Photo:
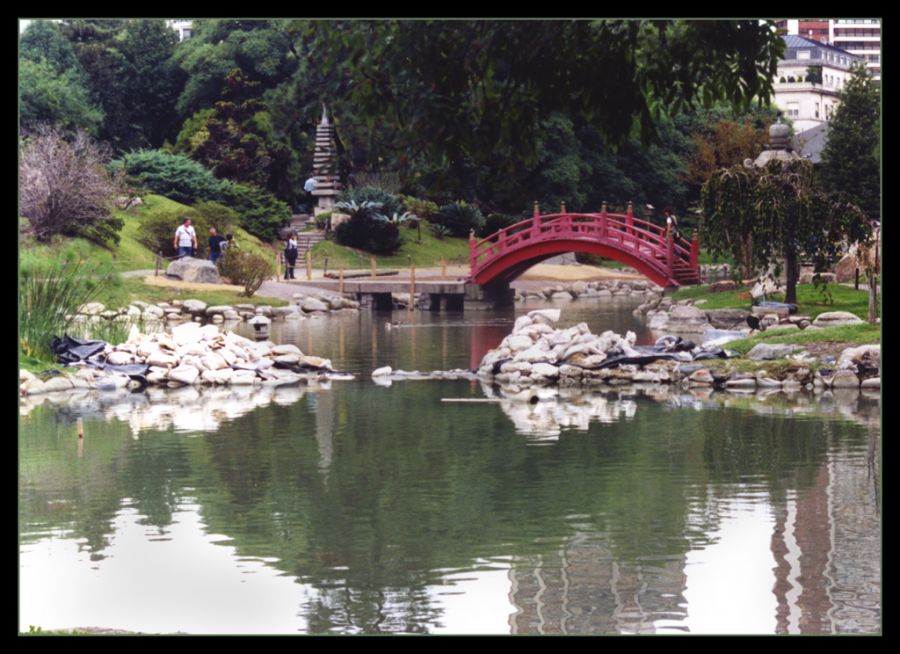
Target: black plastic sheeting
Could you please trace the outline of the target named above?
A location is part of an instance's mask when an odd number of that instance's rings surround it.
[[[108,364],[102,353],[107,344],[105,341],[80,339],[65,334],[62,338],[54,337],[51,341],[51,349],[57,357],[57,361],[64,365],[83,363],[92,367],[106,371],[122,373],[135,380],[146,383],[146,375],[149,370],[149,365],[145,364],[116,365]]]

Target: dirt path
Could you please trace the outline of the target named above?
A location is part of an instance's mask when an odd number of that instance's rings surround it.
[[[556,282],[587,281],[605,281],[615,279],[643,279],[643,275],[585,265],[566,265],[540,264],[529,270],[514,282],[513,286],[519,288],[533,288]],[[281,280],[277,281],[269,280],[263,283],[256,295],[260,297],[267,297],[288,300],[296,293],[314,294],[323,290],[324,286],[333,287],[334,280],[322,277],[322,270],[313,270],[312,279],[313,284],[305,285],[305,270],[297,269],[299,279],[290,282]],[[199,283],[192,283],[171,279],[163,275],[156,276],[150,271],[130,271],[122,276],[143,276],[144,283],[154,286],[185,290],[210,291],[214,290],[241,292],[244,288],[238,285]],[[446,270],[446,278],[457,279],[465,278],[469,271],[468,267],[448,266]],[[440,267],[417,269],[416,276],[420,279],[440,277],[442,272]],[[409,270],[399,269],[397,275],[391,279],[409,279]],[[320,287],[314,284],[321,281],[328,283]]]

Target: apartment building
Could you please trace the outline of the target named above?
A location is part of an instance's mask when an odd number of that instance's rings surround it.
[[[863,62],[862,58],[840,49],[806,37],[788,35],[784,37],[786,45],[785,55],[779,65],[774,86],[775,103],[792,122],[796,133],[802,132],[824,124],[833,116],[838,104],[838,94],[851,76],[850,68],[853,64]]]

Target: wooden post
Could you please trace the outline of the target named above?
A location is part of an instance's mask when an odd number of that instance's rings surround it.
[[[280,270],[281,254],[275,256],[275,270],[274,281],[280,281]]]
[[[325,257],[324,261],[323,276],[323,277],[327,277],[328,261],[328,257]]]
[[[408,310],[411,311],[413,310],[415,301],[415,267],[413,264],[411,267],[410,290],[410,301],[408,306]]]
[[[560,209],[560,213],[563,214],[567,213],[566,210],[566,206],[564,201],[561,201]]]
[[[372,278],[376,278],[376,259],[373,255],[371,258],[370,256],[371,270],[371,276]]]
[[[446,277],[446,259],[442,257],[441,262],[441,278],[443,281]]]
[[[312,264],[311,251],[307,249],[306,254],[306,262],[307,280],[312,280]]]
[[[84,434],[83,421],[81,417],[76,418],[76,425],[77,435],[79,439],[84,439]]]
[[[859,289],[860,271],[858,265],[855,270],[855,276],[854,289],[858,291]]]
[[[344,289],[344,274],[343,265],[341,265],[339,269],[339,293],[343,295]]]
[[[539,205],[538,201],[534,201],[533,210],[533,217],[538,217],[540,214]]]

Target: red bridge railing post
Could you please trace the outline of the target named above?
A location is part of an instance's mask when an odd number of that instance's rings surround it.
[[[695,230],[693,233],[691,242],[690,251],[690,262],[691,268],[695,270],[698,268],[699,248],[699,240],[697,231]]]
[[[605,201],[602,204],[600,216],[600,237],[604,239],[607,237],[607,205]]]
[[[470,228],[469,241],[470,267],[470,274],[473,278],[475,273],[476,259],[476,244],[474,230]]]
[[[538,201],[535,201],[534,204],[532,220],[531,239],[535,240],[539,237],[540,233],[540,212],[539,205]]]
[[[669,273],[670,277],[674,277],[674,237],[673,230],[669,230],[667,234],[667,245],[668,253],[667,251],[668,265]]]
[[[627,205],[626,218],[626,232],[628,236],[628,241],[636,241],[634,232],[633,217],[633,204],[630,200]],[[635,248],[637,245],[635,242]]]

